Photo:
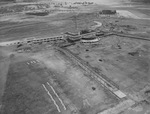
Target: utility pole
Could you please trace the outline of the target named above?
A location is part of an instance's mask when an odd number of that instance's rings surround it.
[[[76,31],[77,29],[77,16],[74,16],[75,25]]]
[[[77,17],[78,14],[77,14],[73,16],[72,21],[74,22],[75,26],[75,30],[79,29],[78,28],[77,21],[78,20]]]
[[[75,29],[77,30],[77,18],[75,14],[72,19],[72,21],[73,21],[75,25]]]

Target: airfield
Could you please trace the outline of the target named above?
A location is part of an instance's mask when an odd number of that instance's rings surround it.
[[[109,7],[90,3],[87,5],[75,5],[75,7],[66,6],[66,4],[56,4],[52,3],[47,6],[45,3],[34,3],[30,4],[18,3],[17,4],[0,6],[0,7],[9,12],[0,12],[0,82],[0,113],[3,114],[149,114],[150,94],[150,22],[150,18],[148,14],[139,12],[136,9],[128,7]],[[99,12],[107,9],[116,10],[116,15],[106,14],[100,14]],[[44,12],[43,16],[35,15],[37,11],[39,15]],[[24,8],[19,9],[21,4]],[[49,12],[50,13],[45,13],[45,9]],[[35,10],[32,12],[32,7]],[[31,14],[27,15],[29,11]]]

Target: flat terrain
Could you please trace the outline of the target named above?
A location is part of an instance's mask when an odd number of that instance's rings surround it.
[[[2,112],[5,114],[16,113],[14,114],[26,113],[39,114],[44,113],[51,114],[55,114],[59,113],[59,111],[63,114],[69,114],[72,112],[77,112],[83,114],[93,114],[101,111],[107,108],[116,104],[119,101],[100,85],[90,78],[90,74],[88,74],[79,66],[71,61],[66,55],[62,54],[56,50],[49,50],[42,52],[34,54],[36,55],[31,55],[30,58],[26,58],[21,55],[15,56],[11,59],[11,61],[7,76],[7,80],[5,90],[2,101],[3,106],[2,107]],[[56,102],[56,104],[53,103],[53,98]],[[57,97],[56,92],[59,96],[59,100]],[[47,89],[49,91],[50,95],[46,91]],[[61,98],[62,102],[59,101]],[[51,99],[50,94],[52,97]]]
[[[101,5],[80,6],[76,11],[72,12],[53,11],[49,6],[47,10],[51,12],[45,16],[25,15],[26,11],[33,11],[34,4],[27,6],[30,9],[24,9],[21,4],[17,6],[7,4],[3,10],[7,10],[7,12],[2,13],[2,9],[0,16],[0,42],[26,39],[52,37],[52,36],[61,35],[66,32],[78,33],[82,30],[86,30],[93,27],[95,31],[106,34],[113,33],[111,32],[118,33],[129,34],[147,38],[147,40],[128,38],[130,37],[123,37],[115,35],[101,35],[95,37],[100,40],[95,43],[83,43],[82,40],[69,45],[64,48],[62,45],[68,44],[67,38],[63,40],[63,43],[52,41],[37,44],[25,44],[21,46],[0,47],[0,114],[103,114],[103,111],[114,110],[105,114],[118,114],[147,114],[150,112],[149,108],[150,98],[150,43],[150,22],[148,9],[143,9],[142,5],[131,7],[113,7]],[[88,66],[93,72],[98,74],[99,78],[103,75],[109,83],[113,82],[118,88],[126,97],[122,99],[117,97],[113,92],[105,86],[111,86],[109,85],[104,85],[94,78],[94,76],[82,63]],[[119,11],[119,13],[115,15],[100,15],[99,11],[103,9],[111,9]],[[77,61],[72,57],[55,47],[59,46],[63,50],[67,49],[82,61],[81,63]],[[124,104],[127,100],[135,102],[134,106],[130,107],[130,103]],[[39,7],[43,10],[46,4],[37,6],[35,9]],[[96,26],[96,22],[100,24],[100,26]],[[64,8],[54,8],[59,10]],[[12,10],[17,10],[16,13]]]
[[[110,78],[121,86],[121,85],[126,88],[126,87],[132,90],[133,85],[135,85],[135,84],[139,86],[140,83],[143,84],[149,83],[149,78],[150,72],[149,66],[150,58],[149,51],[150,47],[149,42],[144,41],[140,40],[135,40],[127,38],[116,36],[110,36],[103,38],[100,40],[100,44],[96,44],[91,46],[85,44],[85,46],[78,44],[67,48],[70,50],[81,58],[86,61],[92,66],[95,68],[99,69],[99,71],[103,71]]]
[[[104,74],[110,79],[119,85],[120,89],[124,91],[127,95],[131,96],[134,99],[138,101],[141,97],[136,97],[136,95],[140,95],[140,91],[150,83],[150,50],[150,42],[140,40],[136,40],[124,37],[114,36],[116,35],[112,36],[105,37],[100,40],[99,44],[91,44],[93,45],[87,44],[83,44],[85,45],[79,43],[73,46],[68,47],[68,49],[85,61],[90,65],[98,72]]]
[[[138,15],[136,10],[130,9],[127,12],[127,8],[118,8],[119,11],[121,11],[121,15],[126,15],[128,19],[125,18],[121,19],[114,17],[109,18],[105,17],[101,17],[97,15],[96,12],[102,9],[106,9],[106,6],[100,7],[102,6],[94,6],[92,7],[88,7],[80,8],[81,11],[72,13],[68,13],[50,14],[47,16],[40,17],[34,16],[28,16],[24,14],[20,14],[3,16],[0,17],[0,41],[4,41],[15,40],[26,38],[30,38],[37,37],[35,38],[50,37],[56,35],[60,35],[61,33],[70,32],[77,32],[81,30],[86,29],[90,27],[94,24],[94,21],[98,21],[103,23],[105,27],[105,29],[109,29],[112,25],[109,23],[113,23],[113,26],[119,26],[118,30],[123,30],[133,34],[136,34],[148,37],[150,33],[150,27],[149,20],[146,19],[142,20],[135,18],[137,19],[132,19],[132,15],[134,15],[139,18],[147,18],[149,17],[145,17],[138,12]],[[87,11],[86,10],[86,9],[91,9]],[[91,13],[91,12],[95,12],[95,13]],[[131,15],[131,17],[129,16],[127,15]],[[128,27],[128,25],[130,26],[132,27]],[[123,13],[125,12],[128,14]],[[134,13],[136,14],[131,14]]]

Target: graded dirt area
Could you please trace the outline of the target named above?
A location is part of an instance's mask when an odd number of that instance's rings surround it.
[[[98,111],[103,110],[104,106],[106,109],[108,104],[108,106],[116,102],[117,100],[116,101],[109,96],[110,93],[104,92],[107,90],[105,90],[99,85],[90,78],[90,75],[85,72],[78,64],[70,62],[70,59],[66,57],[68,56],[63,55],[63,56],[53,50],[45,53],[45,52],[38,54],[33,57],[34,58],[40,61],[43,61],[50,71],[49,72],[53,73],[53,77],[49,77],[52,78],[54,78],[55,82],[59,85],[66,95],[72,102],[76,107],[79,112],[81,111],[81,114],[85,113],[87,114],[94,113]],[[91,106],[91,112],[89,109]],[[99,106],[99,110],[97,109]]]
[[[107,30],[108,29],[117,25],[117,27],[120,26],[118,29],[120,30],[124,29],[123,30],[133,34],[136,34],[144,36],[148,36],[150,32],[150,27],[149,20],[145,19],[144,20],[128,18],[124,17],[123,18],[119,18],[115,16],[110,17],[104,16],[100,16],[98,13],[100,10],[110,8],[108,9],[113,9],[117,10],[115,8],[111,8],[108,6],[97,5],[93,5],[91,6],[85,6],[80,7],[78,11],[76,12],[60,13],[62,12],[46,15],[48,16],[39,16],[41,17],[35,16],[30,16],[26,15],[23,13],[9,15],[1,15],[0,18],[0,41],[4,41],[15,40],[26,38],[31,38],[35,37],[38,38],[45,37],[49,37],[67,32],[77,32],[81,30],[86,29],[90,27],[94,24],[94,21],[97,21],[103,23],[103,28],[104,26]],[[137,11],[132,9],[134,8],[129,9],[125,8],[118,8],[118,10],[123,11],[131,11],[132,15],[137,15],[133,13]],[[109,25],[110,22],[113,25]],[[143,18],[145,18],[144,15]]]
[[[77,14],[76,13],[74,14],[70,13],[68,14],[58,14],[54,16],[45,17],[41,17],[36,19],[36,17],[34,17],[33,21],[31,18],[30,21],[14,22],[8,21],[6,25],[4,27],[0,28],[0,37],[1,37],[0,41],[4,41],[15,40],[26,38],[30,38],[37,37],[35,38],[50,37],[55,36],[70,31],[68,32],[72,32],[76,31],[75,25],[75,21],[73,15]],[[83,28],[87,27],[87,23],[83,20],[78,20],[77,24],[80,25],[82,25],[82,29]],[[3,23],[0,23],[0,25],[2,25],[3,27]],[[81,29],[79,25],[78,28],[80,28]],[[20,20],[22,20],[21,18]],[[91,22],[93,22],[92,20]]]
[[[150,22],[148,14],[148,11],[143,14],[132,7],[127,8],[127,7],[122,8],[116,7],[110,8],[109,6],[95,5],[90,5],[88,6],[80,6],[78,10],[69,12],[63,12],[58,10],[66,8],[54,8],[58,11],[53,11],[48,8],[49,14],[45,16],[26,15],[26,12],[12,13],[11,15],[8,13],[0,15],[0,41],[2,42],[16,40],[22,40],[24,44],[21,44],[13,46],[0,47],[0,113],[5,114],[111,114],[135,114],[149,114],[149,109],[150,97],[149,93],[150,83],[150,42],[149,38],[150,32]],[[101,15],[99,11],[105,9],[119,10],[122,16],[118,14],[112,15]],[[63,41],[52,37],[52,36],[62,35]],[[82,31],[88,31],[87,35],[82,34]],[[146,39],[135,39],[135,38],[140,36]],[[130,38],[124,35],[134,36],[134,39]],[[72,38],[76,38],[78,32],[78,40],[76,41]],[[35,38],[40,38],[43,40],[37,41]],[[29,8],[34,8],[31,4]],[[8,9],[12,9],[11,8],[8,4]],[[68,50],[70,54],[64,51]],[[113,34],[123,34],[121,35],[115,35]],[[22,12],[23,9],[19,6]],[[19,8],[15,6],[12,8]],[[45,37],[50,39],[44,39]]]
[[[69,58],[64,54],[54,49],[49,49],[47,50],[38,52],[34,54],[28,55],[28,58],[21,54],[17,54],[11,57],[11,61],[9,64],[8,73],[6,74],[7,78],[7,81],[5,86],[5,90],[2,101],[2,113],[8,114],[12,113],[19,114],[23,113],[42,114],[40,113],[55,114],[61,113],[64,114],[69,114],[72,112],[76,112],[79,114],[95,114],[114,105],[118,103],[118,99],[117,99],[110,93],[106,90],[99,84],[92,79],[89,73],[87,73],[82,67],[75,63]],[[3,63],[0,64],[3,65]]]
[[[68,47],[69,51],[70,50],[78,56],[89,64],[95,69],[98,71],[103,73],[109,78],[119,85],[120,89],[121,89],[127,92],[127,94],[139,92],[143,87],[149,84],[150,80],[150,53],[150,46],[150,42],[149,41],[137,40],[124,37],[120,37],[113,35],[115,36],[110,36],[102,38],[99,42],[99,44],[92,44],[94,45],[88,44],[81,44],[79,43],[73,46]]]

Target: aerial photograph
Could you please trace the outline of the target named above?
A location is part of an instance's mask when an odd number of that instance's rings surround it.
[[[150,0],[0,0],[0,114],[150,114]]]

